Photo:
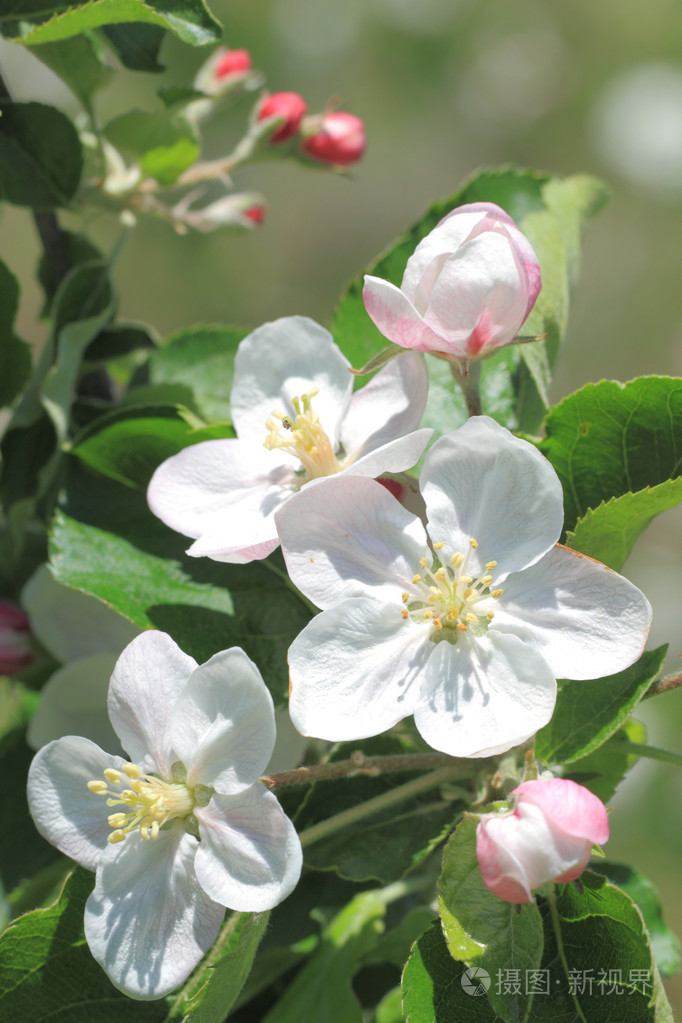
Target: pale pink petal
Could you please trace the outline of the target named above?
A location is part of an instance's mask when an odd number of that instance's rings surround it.
[[[375,480],[357,476],[335,476],[310,483],[289,501],[275,517],[289,574],[295,585],[319,607],[324,608],[334,605],[344,597],[371,593],[377,600],[396,599],[400,603],[400,595],[419,567],[419,559],[429,553],[423,525],[418,518],[407,511]]]
[[[416,353],[406,352],[394,358],[385,366],[362,388],[354,393],[349,409],[342,424],[340,439],[348,461],[353,461],[395,439],[403,436],[418,428],[426,404],[428,389],[428,375],[424,357]]]
[[[188,771],[187,785],[193,787],[199,784],[212,787],[223,793],[239,792],[252,785],[264,772],[275,743],[274,708],[272,698],[256,666],[240,648],[235,647],[219,653],[193,671],[176,701],[171,727],[171,742],[174,753]]]
[[[339,350],[328,331],[309,318],[294,316],[279,319],[259,327],[240,343],[235,360],[235,371],[231,397],[232,418],[239,438],[256,444],[265,440],[266,430],[265,424],[275,410],[290,416],[296,415],[291,399],[307,393],[316,387],[320,393],[313,399],[313,408],[319,416],[322,425],[334,448],[338,442],[340,423],[348,407],[353,386],[349,363]]]
[[[540,651],[557,676],[574,679],[591,679],[613,674],[631,665],[642,653],[650,628],[652,612],[646,597],[629,581],[602,564],[558,544],[536,564],[506,580],[503,595],[497,602],[494,627],[514,634]]]
[[[125,751],[144,772],[152,772],[168,779],[173,762],[170,740],[170,730],[177,698],[197,664],[195,660],[184,653],[165,632],[151,630],[141,634],[124,650],[117,662],[110,683],[108,698],[109,717]]]
[[[207,807],[196,809],[201,839],[195,863],[197,877],[202,887],[212,898],[234,910],[253,912],[261,912],[272,908],[289,895],[299,881],[302,865],[301,845],[296,830],[281,808],[275,796],[260,785],[255,785],[241,793],[233,795],[215,794]]]
[[[513,904],[520,904],[532,902],[533,898],[526,873],[514,852],[505,842],[503,832],[499,841],[495,826],[491,827],[492,822],[502,816],[490,814],[483,817],[476,828],[476,855],[482,878],[489,890],[503,900]]]
[[[107,768],[119,768],[126,762],[120,757],[106,753],[90,740],[75,736],[65,736],[46,745],[34,757],[29,770],[27,791],[30,812],[39,833],[63,853],[87,869],[95,871],[112,831],[106,820],[110,811],[103,796],[91,793],[86,784],[92,780],[103,781],[103,771]]]
[[[557,476],[551,465],[531,444],[519,439],[487,416],[471,417],[460,429],[439,439],[428,452],[422,473],[421,487],[427,506],[429,534],[433,542],[444,542],[443,553],[447,561],[453,554],[470,551],[470,539],[475,539],[480,546],[469,554],[469,575],[478,576],[484,572],[486,563],[497,561],[493,574],[494,585],[508,573],[518,571],[537,561],[553,546],[560,534],[563,523],[563,492]]]
[[[430,652],[429,630],[402,619],[400,602],[385,604],[369,598],[347,599],[312,619],[289,648],[290,681],[291,685],[289,710],[293,723],[302,734],[334,741],[342,741],[363,738],[383,732],[413,712],[418,699],[425,664]]]
[[[605,806],[599,798],[587,788],[568,779],[555,778],[550,779],[527,781],[522,783],[513,790],[512,795],[523,800],[524,804],[533,804],[539,808],[555,830],[559,829],[572,836],[600,845],[606,842],[609,836],[609,821]]]
[[[454,645],[445,640],[435,646],[426,666],[420,699],[414,713],[415,723],[422,736],[433,748],[457,757],[483,757],[503,752],[525,741],[550,720],[556,702],[556,683],[548,666],[539,654],[512,636],[497,635],[491,628],[485,636],[472,640],[463,633]]]
[[[389,340],[398,345],[420,352],[439,351],[464,357],[466,353],[463,348],[454,349],[452,345],[437,335],[424,321],[408,297],[396,286],[379,278],[366,275],[363,292],[363,301],[368,314],[381,333]]]
[[[86,904],[84,922],[86,939],[92,953],[116,987],[134,999],[159,999],[182,984],[215,941],[224,918],[225,908],[211,899],[198,883],[194,870],[194,859],[198,843],[179,823],[167,831],[161,831],[157,839],[144,841],[136,832],[120,843],[109,847],[97,872],[96,885]]]

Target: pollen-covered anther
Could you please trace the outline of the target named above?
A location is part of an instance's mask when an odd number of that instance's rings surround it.
[[[498,599],[503,594],[504,590],[500,588],[490,592],[490,596],[493,598]]]
[[[404,620],[407,620],[409,617],[409,613],[407,609],[408,608],[403,608],[401,612],[401,615]]]
[[[329,438],[320,421],[318,414],[312,409],[312,399],[318,395],[318,388],[313,388],[307,393],[292,399],[292,403],[295,413],[293,417],[278,410],[273,410],[265,425],[268,432],[263,446],[269,450],[281,449],[298,459],[308,480],[332,475],[340,471],[342,465],[338,460]]]
[[[409,599],[409,593],[405,590],[402,594],[402,599],[403,603],[407,603]]]
[[[460,622],[457,622],[456,627],[458,630],[463,632],[468,630],[468,626],[464,623]]]
[[[187,817],[194,808],[194,794],[186,785],[176,782],[168,782],[152,775],[145,775],[137,764],[126,764],[120,769],[106,768],[103,773],[112,788],[108,788],[106,782],[98,779],[86,783],[89,791],[97,795],[107,795],[106,805],[110,807],[123,806],[128,812],[119,810],[107,816],[108,825],[114,829],[108,837],[108,842],[114,844],[122,841],[135,829],[144,840],[157,838],[162,827],[174,819]],[[130,788],[116,789],[124,779],[130,782]]]

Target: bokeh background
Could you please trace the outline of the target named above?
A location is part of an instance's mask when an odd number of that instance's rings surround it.
[[[116,270],[123,317],[151,322],[163,336],[191,323],[215,321],[256,325],[277,316],[299,313],[327,321],[344,284],[436,199],[454,192],[463,179],[481,166],[513,163],[564,174],[586,171],[603,177],[613,190],[610,204],[588,228],[568,336],[553,388],[557,399],[589,381],[654,373],[682,376],[682,7],[673,0],[572,0],[570,5],[544,0],[324,0],[213,0],[212,8],[224,25],[227,45],[248,48],[272,89],[302,92],[313,112],[335,97],[365,120],[370,144],[365,158],[349,179],[282,161],[244,169],[235,175],[235,187],[263,191],[269,203],[264,226],[246,237],[224,234],[178,237],[162,222],[141,221]],[[615,798],[608,857],[633,862],[659,886],[667,920],[682,934],[682,772],[671,766],[643,762]],[[648,593],[656,611],[651,645],[670,641],[669,671],[682,668],[682,514],[680,508],[657,519],[639,543],[624,571]],[[158,85],[187,81],[207,56],[168,38],[161,53],[168,70],[162,76],[125,73],[98,97],[103,120],[136,106],[153,110]],[[42,301],[32,280],[39,249],[30,218],[21,210],[5,209],[0,232],[0,255],[24,282],[18,332],[39,344],[45,329],[36,317]],[[44,99],[75,113],[74,99],[23,48],[0,42],[0,68],[16,98]],[[648,702],[638,715],[648,723],[650,742],[682,752],[682,690]],[[245,98],[205,129],[207,156],[223,156],[240,136],[253,96]],[[105,249],[113,244],[119,227],[104,217],[89,224],[90,233]],[[682,1018],[682,980],[674,977],[665,983],[674,1006]]]

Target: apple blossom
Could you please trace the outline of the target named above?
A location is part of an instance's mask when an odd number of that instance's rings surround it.
[[[0,598],[0,674],[7,675],[13,675],[31,662],[34,656],[31,645],[29,619],[22,609],[9,601]]]
[[[310,126],[303,125],[303,140],[301,146],[302,150],[317,161],[338,166],[346,166],[358,162],[364,154],[366,147],[366,138],[363,120],[354,115],[340,110],[324,113],[320,118],[310,118]]]
[[[359,739],[382,732],[412,713],[423,738],[435,749],[455,756],[478,757],[499,753],[525,741],[550,719],[555,705],[557,677],[590,679],[623,670],[639,657],[648,633],[652,609],[637,587],[603,565],[557,544],[563,521],[563,490],[551,464],[534,448],[487,417],[473,417],[458,430],[439,439],[426,455],[421,477],[428,529],[374,480],[355,477],[336,478],[302,490],[277,512],[276,521],[290,578],[323,612],[310,621],[289,648],[291,720],[303,734],[335,741]]]
[[[85,936],[93,955],[119,989],[135,999],[160,998],[183,982],[216,939],[227,907],[239,911],[264,911],[278,904],[295,888],[303,858],[297,834],[272,793],[259,783],[276,740],[272,699],[256,667],[239,647],[220,652],[201,666],[181,651],[166,633],[151,631],[141,634],[122,652],[111,679],[108,700],[110,720],[131,762],[106,752],[86,738],[66,735],[39,750],[28,773],[29,808],[40,833],[65,854],[96,874],[95,887],[85,906]]]
[[[307,105],[301,96],[294,92],[280,92],[271,94],[263,99],[259,105],[257,115],[257,120],[262,121],[268,118],[275,117],[281,118],[282,122],[273,132],[269,139],[271,144],[281,144],[294,136],[298,132],[301,121],[307,109]]]
[[[491,892],[510,903],[526,903],[533,901],[532,890],[549,881],[564,883],[574,880],[582,873],[591,855],[592,847],[606,842],[609,836],[608,817],[604,803],[588,789],[570,780],[556,778],[523,782],[511,794],[514,798],[513,809],[508,813],[490,813],[481,815],[476,832],[476,853],[483,881]]]
[[[366,276],[363,297],[367,313],[384,336],[394,343],[414,350],[439,352],[463,361],[484,358],[513,340],[532,309],[541,287],[540,267],[530,243],[504,211],[492,203],[480,202],[461,206],[450,213],[420,242],[407,263],[400,288],[389,282],[373,276]]]
[[[238,439],[210,440],[184,449],[158,466],[148,487],[149,508],[168,526],[196,540],[186,553],[225,562],[244,563],[267,557],[279,544],[274,516],[277,509],[310,481],[335,474],[379,475],[384,472],[400,472],[416,464],[432,432],[428,429],[416,430],[426,402],[428,379],[423,357],[409,352],[390,361],[364,388],[354,394],[349,364],[325,329],[306,317],[288,317],[263,325],[242,341],[236,355],[230,406]]]

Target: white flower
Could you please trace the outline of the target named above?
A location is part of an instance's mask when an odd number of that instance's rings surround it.
[[[276,740],[272,699],[256,667],[239,647],[220,652],[200,667],[163,632],[148,631],[136,638],[119,657],[109,688],[109,716],[131,763],[105,752],[86,738],[69,736],[51,742],[37,753],[29,770],[28,792],[30,811],[41,834],[64,853],[96,873],[96,882],[85,908],[85,936],[93,955],[117,987],[135,999],[160,998],[183,982],[216,939],[227,907],[240,911],[265,911],[290,894],[300,875],[302,856],[298,836],[273,794],[258,783]]]
[[[562,490],[554,470],[537,450],[486,417],[474,417],[457,431],[441,438],[427,454],[421,478],[430,540],[422,523],[372,480],[347,477],[304,489],[278,513],[277,522],[289,575],[302,592],[323,609],[296,638],[289,651],[292,720],[301,733],[336,741],[358,739],[386,730],[411,713],[424,739],[435,749],[457,756],[485,756],[501,752],[526,740],[550,719],[555,704],[556,678],[591,679],[623,670],[641,654],[652,618],[648,601],[635,586],[603,565],[557,544],[563,521]]]
[[[425,406],[429,381],[422,357],[409,352],[392,360],[362,389],[353,395],[349,364],[325,329],[305,317],[287,317],[264,325],[242,340],[236,356],[231,399],[232,416],[238,439],[212,440],[188,447],[161,464],[149,483],[148,500],[151,509],[166,525],[196,540],[186,553],[238,564],[267,557],[279,544],[273,515],[298,490],[311,480],[336,474],[377,476],[384,472],[400,472],[416,464],[432,432],[416,429]]]

